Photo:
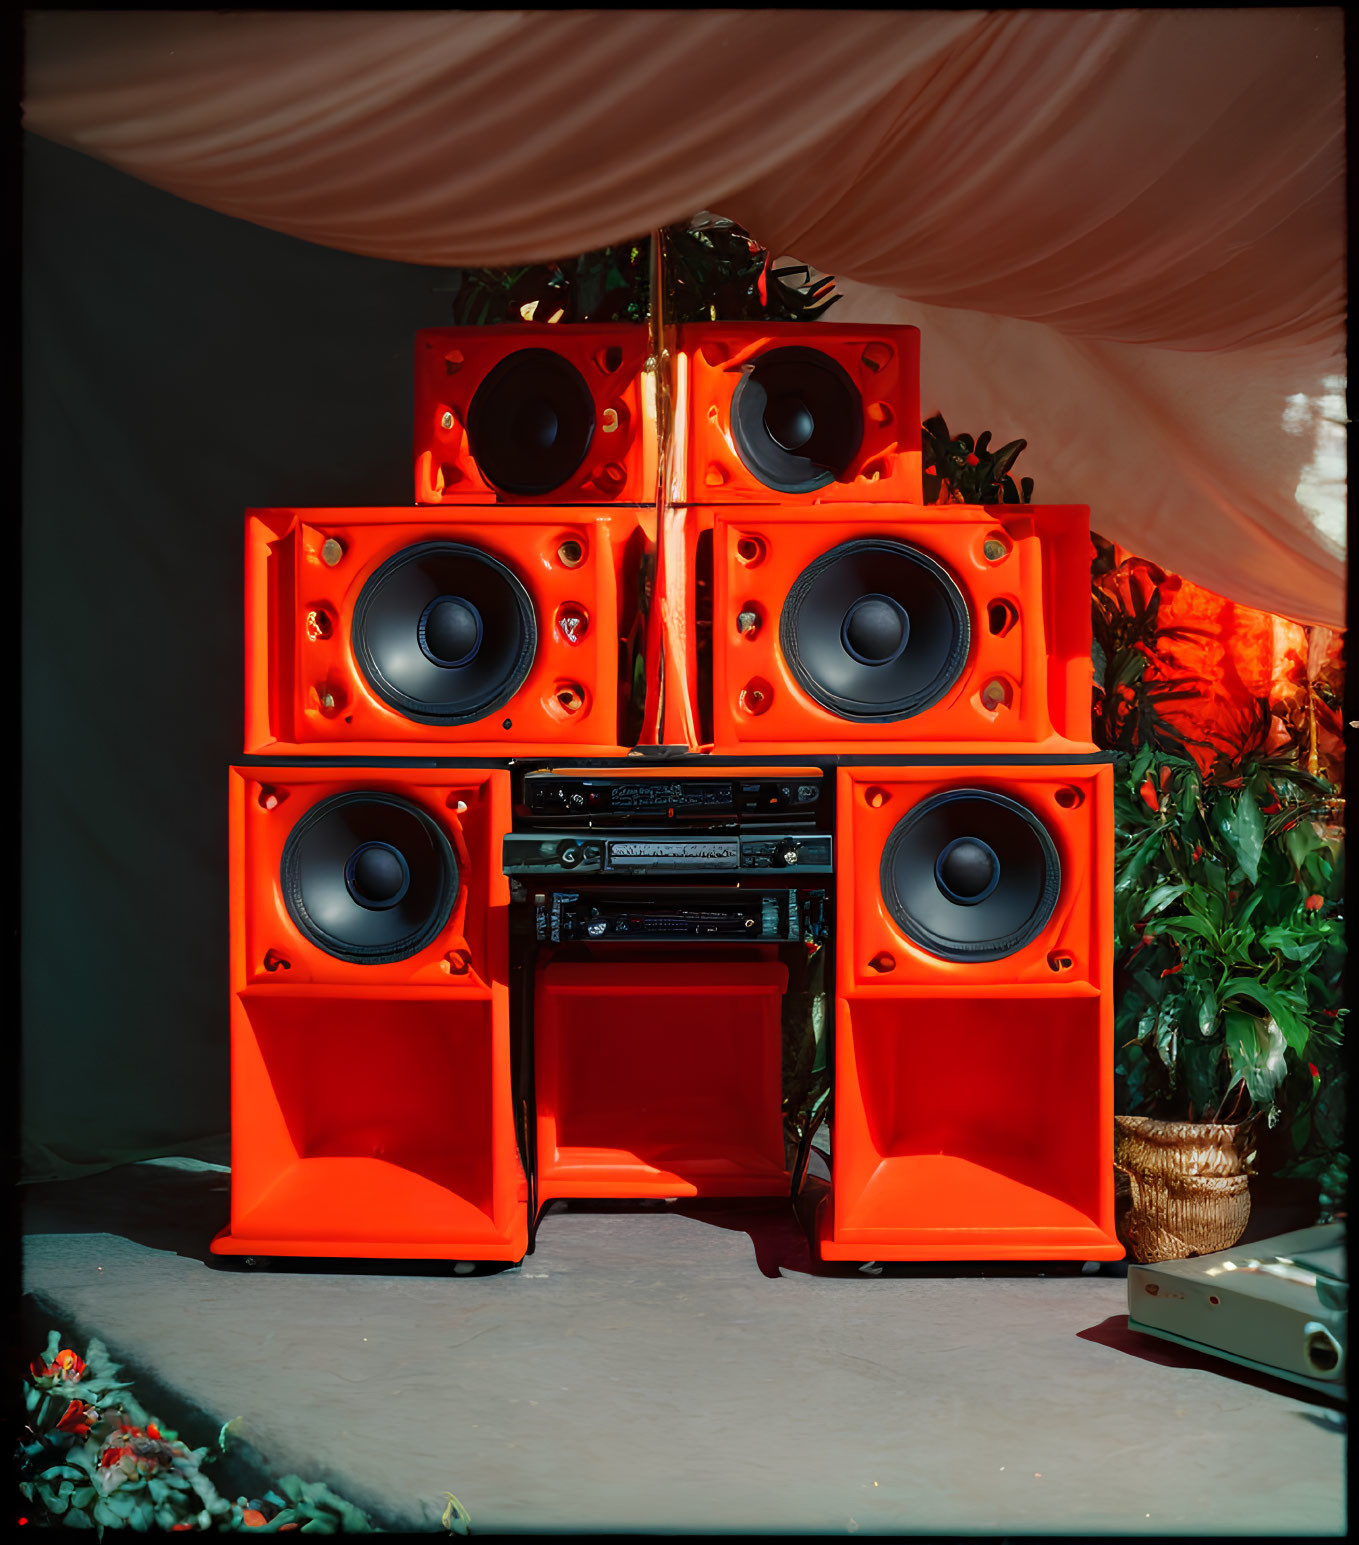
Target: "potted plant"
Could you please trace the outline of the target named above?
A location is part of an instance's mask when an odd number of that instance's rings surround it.
[[[1239,1239],[1249,1217],[1251,1163],[1267,1145],[1297,1173],[1323,1176],[1335,1191],[1343,1129],[1340,982],[1344,954],[1341,803],[1330,783],[1301,766],[1296,755],[1267,754],[1270,718],[1267,703],[1204,739],[1192,739],[1175,728],[1173,704],[1202,691],[1174,665],[1173,641],[1188,630],[1159,627],[1161,588],[1176,583],[1138,559],[1117,564],[1097,559],[1094,593],[1097,738],[1118,753],[1115,800],[1116,1164],[1128,1188],[1119,1231],[1134,1258],[1152,1261],[1225,1248]]]

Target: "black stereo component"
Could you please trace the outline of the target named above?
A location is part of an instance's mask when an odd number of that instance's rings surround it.
[[[523,809],[529,820],[584,820],[596,824],[668,824],[672,822],[730,824],[761,817],[776,817],[784,824],[819,824],[827,801],[821,773],[802,770],[785,777],[639,776],[578,775],[556,771],[529,772],[523,778]]]
[[[717,871],[739,874],[776,870],[800,874],[830,875],[832,871],[832,838],[828,835],[801,833],[663,836],[562,832],[508,833],[503,843],[503,869],[506,876],[619,875],[687,876]]]
[[[711,891],[677,887],[663,891],[532,891],[535,939],[546,944],[576,941],[661,943],[666,941],[751,942],[798,942],[817,939],[822,935],[826,893],[793,890]]]

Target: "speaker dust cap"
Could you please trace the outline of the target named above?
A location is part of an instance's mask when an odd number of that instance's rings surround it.
[[[731,406],[731,427],[736,448],[746,468],[769,488],[790,493],[810,493],[844,476],[859,450],[863,436],[863,414],[859,391],[849,374],[829,355],[810,347],[794,346],[772,349],[758,356],[734,389]]]
[[[385,561],[365,582],[355,607],[351,635],[355,657],[370,687],[385,702],[411,720],[432,725],[457,725],[477,720],[504,706],[523,685],[536,652],[537,629],[531,597],[518,577],[496,558],[473,546],[452,542],[429,542],[406,548]]]
[[[459,888],[459,869],[451,842],[429,814],[407,799],[376,791],[347,791],[322,800],[299,819],[284,845],[280,871],[282,893],[290,916],[303,935],[331,956],[355,964],[382,964],[410,957],[431,943],[448,923]]]
[[[957,962],[993,961],[1011,955],[1036,940],[1050,921],[1060,893],[1061,869],[1057,848],[1045,826],[1031,810],[1011,797],[989,790],[964,788],[941,793],[924,800],[897,823],[883,850],[880,874],[881,897],[895,923],[907,938],[938,957]]]
[[[486,375],[474,394],[468,409],[467,429],[469,449],[484,477],[496,488],[513,496],[545,495],[564,484],[584,463],[595,429],[594,399],[584,377],[567,359],[547,349],[526,348],[508,355]]]
[[[839,545],[814,560],[796,579],[782,608],[779,643],[797,683],[816,701],[841,718],[867,722],[893,722],[924,711],[944,697],[962,674],[970,649],[971,629],[966,598],[950,574],[932,556],[901,541],[863,538]]]

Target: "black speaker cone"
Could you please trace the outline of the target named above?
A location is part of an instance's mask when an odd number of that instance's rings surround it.
[[[502,562],[477,548],[454,542],[429,542],[405,549],[383,563],[365,583],[355,607],[351,635],[355,656],[369,685],[382,700],[416,722],[445,725],[468,723],[492,713],[513,698],[528,675],[536,652],[537,630],[532,602],[523,584]]]
[[[867,722],[891,722],[915,715],[942,699],[961,676],[969,653],[971,633],[967,604],[955,580],[930,555],[899,541],[863,538],[840,545],[815,560],[797,578],[783,606],[780,622],[780,645],[794,677],[813,699],[840,717]]]
[[[468,410],[467,428],[469,448],[483,475],[497,489],[519,496],[547,494],[565,483],[584,462],[595,431],[594,399],[582,374],[564,358],[548,349],[530,348],[511,353],[488,373],[474,394]]]
[[[848,373],[833,358],[813,348],[793,346],[771,350],[759,355],[733,391],[731,414],[732,435],[743,464],[766,486],[783,492],[808,493],[843,477],[858,452],[863,439],[863,414],[859,391]]]
[[[459,888],[458,864],[450,841],[430,815],[408,799],[367,789],[336,794],[308,810],[289,834],[282,856],[280,876],[285,905],[298,929],[329,955],[353,964],[381,964],[407,958],[429,945],[448,923]]]
[[[881,896],[892,918],[905,936],[940,958],[962,962],[998,960],[1025,947],[1040,935],[1052,916],[1060,893],[1061,871],[1057,848],[1042,821],[1024,805],[1004,794],[982,789],[962,789],[931,796],[897,823],[884,848],[880,873]]]

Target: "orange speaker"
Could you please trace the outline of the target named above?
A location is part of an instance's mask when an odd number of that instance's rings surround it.
[[[674,361],[675,434],[681,483],[670,491],[676,503],[809,503],[920,502],[922,496],[918,329],[907,326],[854,327],[816,324],[711,323],[679,326]]]
[[[633,668],[640,669],[644,572],[649,546],[639,510],[537,507],[441,513],[414,509],[293,509],[250,511],[246,536],[246,752],[273,755],[451,753],[504,756],[536,751],[557,754],[626,754],[642,714]]]
[[[657,489],[657,437],[653,379],[645,373],[650,352],[649,330],[642,324],[519,324],[426,330],[417,334],[415,392],[415,496],[417,503],[654,503]]]
[[[951,753],[961,750],[1058,754],[1091,750],[1087,510],[1081,507],[842,505],[833,512],[805,507],[708,506],[686,510],[688,589],[683,599],[684,678],[698,745],[720,753]]]
[[[841,767],[837,775],[837,996],[831,1189],[816,1218],[819,1249],[824,1259],[1118,1259],[1123,1252],[1114,1235],[1112,1177],[1112,767],[1085,761],[1014,766]]]
[[[518,1260],[527,1249],[527,1186],[518,1151],[511,1091],[507,977],[507,884],[499,867],[500,842],[511,821],[507,771],[260,766],[232,768],[230,786],[231,1047],[232,1161],[231,1221],[211,1247],[225,1255]]]

